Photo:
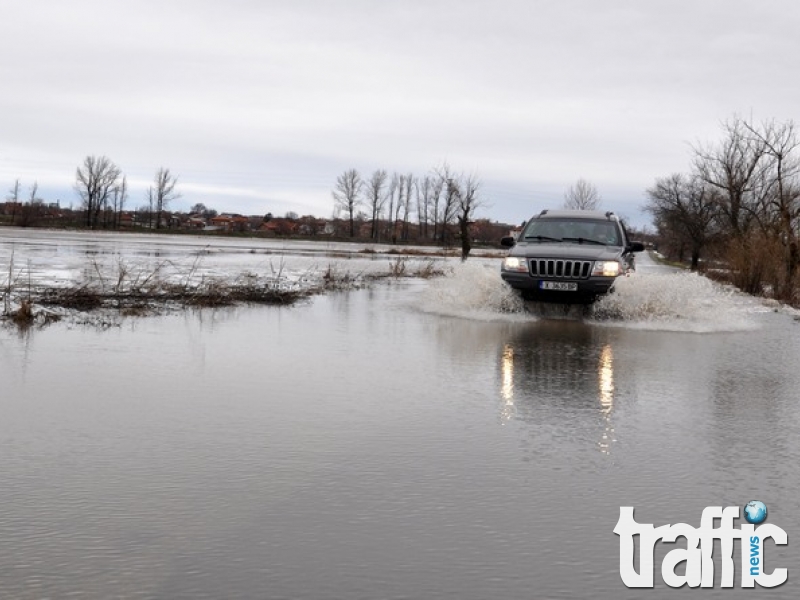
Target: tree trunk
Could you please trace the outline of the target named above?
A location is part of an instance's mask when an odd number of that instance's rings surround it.
[[[469,222],[467,218],[459,217],[459,225],[461,237],[461,243],[462,249],[461,260],[466,261],[471,250],[471,246],[469,232]]]

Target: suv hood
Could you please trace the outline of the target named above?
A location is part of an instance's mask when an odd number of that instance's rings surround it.
[[[509,252],[509,256],[525,257],[591,260],[614,260],[619,258],[623,251],[623,247],[615,246],[606,246],[591,244],[584,244],[569,242],[548,243],[544,242],[523,242],[517,243]]]

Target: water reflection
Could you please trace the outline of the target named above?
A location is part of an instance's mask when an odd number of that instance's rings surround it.
[[[614,442],[614,429],[611,420],[611,416],[614,406],[614,385],[613,352],[610,344],[606,344],[601,351],[598,374],[599,399],[601,408],[601,412],[605,421],[606,425],[599,444],[600,451],[606,454],[610,453],[610,444]]]
[[[501,411],[501,421],[505,422],[511,419],[514,415],[514,350],[510,345],[506,344],[501,359],[501,395],[504,401]]]
[[[596,426],[599,414],[603,432],[592,437],[601,452],[607,454],[616,440],[612,418],[616,393],[614,355],[612,340],[613,332],[575,321],[552,321],[525,324],[502,343],[499,360],[500,420],[504,423],[516,418],[539,427],[548,424],[557,428],[574,427],[576,419],[586,427]]]

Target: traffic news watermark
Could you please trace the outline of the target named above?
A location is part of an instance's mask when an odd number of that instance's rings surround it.
[[[700,527],[696,528],[684,523],[655,527],[651,524],[637,523],[634,518],[634,506],[620,507],[620,517],[613,531],[620,537],[620,575],[624,584],[630,588],[654,588],[654,549],[657,541],[674,542],[680,537],[686,538],[686,547],[673,549],[664,558],[661,567],[661,575],[665,584],[676,589],[682,586],[708,588],[714,587],[714,562],[712,554],[715,540],[720,540],[721,574],[721,588],[734,588],[734,540],[740,540],[741,552],[741,588],[752,588],[757,584],[767,588],[779,586],[788,580],[787,568],[775,568],[770,572],[766,572],[764,551],[766,539],[770,538],[778,545],[787,545],[788,539],[787,532],[773,524],[762,524],[768,512],[763,502],[753,501],[745,505],[745,517],[748,522],[739,528],[734,527],[734,520],[740,517],[740,507],[706,507],[702,513]],[[637,573],[634,562],[635,538],[639,535],[639,568]],[[675,573],[676,566],[685,561],[685,573],[681,575]],[[719,527],[713,526],[719,518]]]

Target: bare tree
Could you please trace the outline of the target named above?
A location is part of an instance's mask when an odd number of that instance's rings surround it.
[[[121,183],[113,189],[112,200],[112,228],[119,229],[121,225],[121,215],[128,197],[127,190],[127,182],[126,177],[123,176]]]
[[[153,200],[155,205],[156,221],[156,229],[160,228],[163,214],[171,201],[180,198],[180,194],[174,191],[178,181],[177,177],[173,176],[168,168],[161,167],[157,172],[155,178],[155,186],[153,189]]]
[[[395,188],[397,191],[397,199],[394,205],[394,214],[390,216],[392,222],[391,233],[392,243],[396,243],[397,239],[397,229],[399,224],[401,240],[406,240],[408,236],[408,218],[411,206],[411,196],[414,179],[413,175],[409,173],[408,175],[401,175],[397,177],[397,184]]]
[[[346,212],[350,221],[350,237],[355,237],[355,218],[356,210],[361,203],[361,190],[364,184],[358,172],[354,169],[349,169],[340,175],[336,180],[336,187],[333,192],[333,198],[336,204],[336,209]]]
[[[392,243],[396,243],[396,233],[395,206],[401,203],[403,194],[404,180],[403,176],[394,173],[391,180],[387,196],[388,200],[387,237],[391,239]],[[395,194],[397,194],[397,200],[395,200]]]
[[[370,235],[371,239],[377,239],[379,235],[379,221],[381,212],[386,199],[386,195],[384,190],[388,176],[386,171],[382,169],[375,170],[366,185],[366,196],[371,215],[371,228]]]
[[[790,297],[794,286],[794,281],[800,261],[800,247],[798,243],[798,225],[800,225],[800,199],[797,179],[800,174],[800,161],[796,152],[800,144],[793,120],[780,124],[770,121],[757,128],[751,124],[743,122],[745,128],[759,145],[763,145],[765,156],[770,162],[766,187],[767,193],[762,196],[765,215],[777,233],[777,237],[785,249],[783,258],[784,267],[783,296]]]
[[[335,201],[335,206],[337,210],[342,210],[348,214],[349,220],[349,230],[351,239],[355,234],[355,216],[356,210],[362,201],[360,196],[363,185],[363,182],[357,170],[351,169],[346,171],[337,178],[336,186],[332,194]]]
[[[10,202],[19,202],[20,192],[21,187],[20,180],[16,178],[14,185],[10,189],[7,196],[6,195],[6,200]]]
[[[16,179],[14,184],[10,190],[5,200],[12,203],[11,222],[12,225],[15,224],[17,214],[20,203],[20,189],[21,187],[19,179]]]
[[[457,209],[457,218],[459,226],[459,231],[461,239],[462,251],[461,257],[462,261],[466,261],[471,250],[471,241],[470,228],[475,210],[480,206],[480,201],[478,195],[480,184],[479,179],[473,174],[466,177],[461,177],[451,180],[451,185],[455,187],[454,192],[458,202]]]
[[[448,226],[452,224],[456,218],[458,203],[458,195],[459,187],[456,181],[456,176],[447,163],[444,163],[435,169],[441,188],[441,193],[444,193],[443,202],[438,220],[440,225],[439,232],[439,239],[444,244],[448,243]]]
[[[765,167],[764,156],[766,148],[762,139],[752,135],[741,118],[735,117],[723,124],[724,138],[717,146],[698,146],[693,148],[695,169],[703,181],[719,189],[722,193],[720,209],[726,219],[735,238],[741,238],[749,229],[757,215],[759,202],[754,190],[755,183],[760,179],[759,173]]]
[[[399,183],[397,201],[395,205],[395,211],[394,215],[391,215],[391,225],[392,229],[391,235],[392,243],[396,245],[397,239],[397,226],[400,221],[400,214],[406,200],[406,189],[407,184],[406,177],[401,174],[398,179]]]
[[[433,239],[435,240],[439,238],[441,225],[440,201],[442,196],[442,192],[444,187],[444,179],[438,175],[432,178],[431,197],[431,211],[433,219]]]
[[[563,205],[565,209],[576,210],[597,210],[601,202],[600,196],[595,186],[584,179],[580,179],[565,193]]]
[[[702,251],[718,232],[717,223],[718,219],[719,191],[702,181],[698,176],[686,177],[680,174],[673,174],[672,176],[658,179],[653,187],[647,190],[649,201],[645,208],[655,217],[656,221],[669,237],[677,238],[679,244],[688,245],[691,253],[691,270],[697,270]]]
[[[115,196],[116,224],[116,228],[120,228],[121,224],[121,216],[128,198],[127,179],[124,175],[123,177],[120,186],[118,186]]]
[[[21,208],[19,212],[17,223],[20,227],[26,227],[33,226],[41,215],[43,207],[43,200],[38,197],[38,182],[34,182],[31,188],[28,200]]]
[[[119,168],[107,157],[87,156],[84,160],[83,165],[77,168],[75,189],[81,198],[83,205],[86,210],[86,226],[96,228],[100,211],[106,203],[116,185],[121,173]]]
[[[401,238],[405,241],[407,241],[409,237],[409,216],[412,206],[411,196],[412,194],[412,190],[416,185],[416,180],[411,172],[406,175],[405,200],[403,204],[403,214],[401,234]]]
[[[35,181],[30,190],[29,199],[29,204],[33,204],[42,203],[42,200],[38,196],[38,182]]]
[[[416,183],[416,199],[419,233],[419,237],[423,239],[428,239],[428,225],[430,218],[432,191],[432,178],[428,174]]]
[[[153,225],[154,210],[155,204],[155,194],[154,190],[151,185],[148,189],[148,196],[147,213],[147,217],[148,229],[152,229]]]

